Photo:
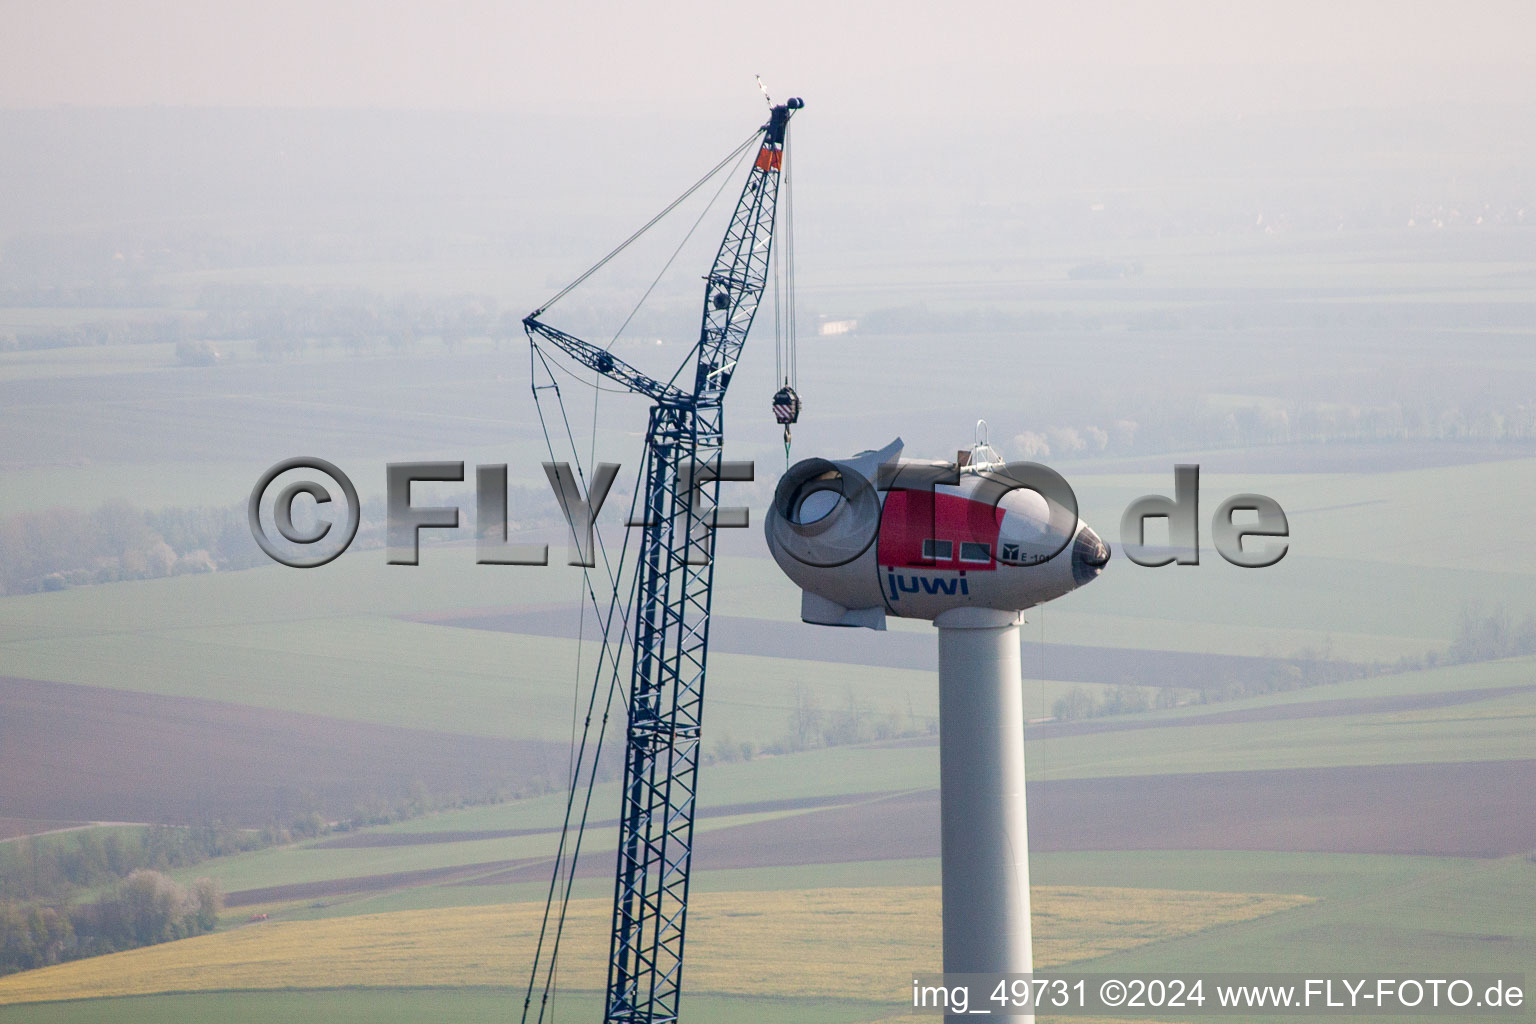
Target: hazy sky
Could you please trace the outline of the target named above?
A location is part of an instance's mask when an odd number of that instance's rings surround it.
[[[1530,100],[1536,93],[1531,41],[1536,35],[1536,4],[1523,0],[1463,3],[1398,0],[1172,0],[1163,3],[1005,2],[952,7],[927,0],[868,3],[806,2],[530,3],[513,0],[364,3],[357,0],[0,0],[0,106],[193,104],[197,105],[458,108],[612,113],[634,103],[738,104],[755,101],[750,76],[761,72],[772,89],[851,111],[898,107],[929,115],[944,110],[1051,114],[1089,109],[1244,111],[1470,100]]]

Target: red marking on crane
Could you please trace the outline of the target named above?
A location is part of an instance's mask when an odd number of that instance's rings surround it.
[[[781,168],[782,156],[781,150],[764,146],[760,151],[756,160],[755,166],[757,170],[778,172]]]
[[[887,495],[882,512],[876,559],[879,565],[959,571],[991,571],[997,568],[995,557],[1004,510],[1000,507],[957,495],[921,490],[892,490]],[[924,540],[936,541],[932,557],[923,558]],[[983,553],[976,545],[986,546]]]

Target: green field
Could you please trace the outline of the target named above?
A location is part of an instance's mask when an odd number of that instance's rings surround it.
[[[1536,550],[1523,543],[1536,502],[1536,298],[1528,225],[1440,231],[1167,229],[1179,210],[1230,202],[1250,222],[1246,192],[1203,167],[1198,181],[1111,192],[1110,204],[1148,202],[1122,233],[1051,236],[1038,215],[1081,216],[1097,181],[1032,183],[1030,204],[989,202],[985,187],[914,204],[912,186],[895,179],[808,201],[844,221],[818,222],[802,294],[803,395],[791,458],[839,457],[902,435],[910,457],[949,456],[984,416],[1005,458],[1041,440],[1115,556],[1100,581],[1026,616],[1025,713],[1034,720],[1076,689],[1104,700],[1122,683],[1180,705],[1129,717],[1111,732],[1030,726],[1031,783],[1125,786],[1165,775],[1168,791],[1203,773],[1536,761],[1536,654],[1448,664],[1464,615],[1536,618]],[[516,317],[571,276],[572,253],[505,240],[460,209],[418,248],[310,212],[307,229],[244,208],[209,237],[253,229],[328,239],[146,270],[133,284],[68,281],[0,306],[0,531],[56,507],[90,510],[106,500],[147,509],[229,508],[277,460],[307,452],[351,472],[366,503],[383,496],[386,464],[410,459],[508,463],[513,484],[540,491],[547,457]],[[730,457],[757,460],[757,479],[726,502],[752,505],[752,527],[723,541],[712,607],[744,635],[785,638],[752,653],[711,652],[698,835],[763,825],[816,847],[695,871],[690,890],[721,931],[690,932],[690,981],[707,978],[684,1002],[685,1020],[870,1024],[894,1007],[868,995],[888,972],[936,968],[938,859],[890,838],[903,857],[874,860],[847,824],[873,799],[915,798],[937,787],[936,676],[927,663],[851,663],[799,648],[799,597],[761,547],[761,518],[786,453],[765,401],[779,385],[761,325],[738,371],[730,406]],[[466,527],[453,543],[426,543],[418,567],[390,566],[379,548],[353,550],[319,570],[272,566],[0,596],[0,677],[215,702],[233,723],[248,709],[322,717],[320,747],[359,723],[431,732],[434,752],[547,743],[546,774],[560,786],[600,655],[590,611],[585,639],[456,627],[441,621],[548,611],[583,598],[558,542],[548,568],[476,566]],[[0,1022],[441,1021],[514,1019],[522,1004],[528,929],[544,899],[565,792],[417,815],[176,869],[231,892],[308,885],[314,888],[228,909],[216,934],[66,966],[92,976],[95,993],[135,990],[136,964],[158,965],[151,994],[0,1006]],[[1527,973],[1536,964],[1536,850],[1492,857],[1212,848],[1034,852],[1032,882],[1080,892],[1071,914],[1040,917],[1074,967],[1105,972],[1318,970]],[[598,783],[583,862],[581,923],[559,1019],[593,1018],[604,948],[620,784]],[[1120,513],[1139,495],[1171,492],[1175,463],[1200,463],[1202,564],[1136,567],[1121,552]],[[600,523],[616,549],[645,410],[559,377],[582,456],[625,466]],[[1257,492],[1288,511],[1289,553],[1277,566],[1245,571],[1212,548],[1210,517],[1228,495]],[[235,787],[215,759],[232,757],[242,725],[197,752],[215,760],[175,763],[176,702],[153,704],[164,719],[127,718],[165,789]],[[612,350],[663,378],[686,352],[696,326],[696,268],[657,294],[687,315],[645,317]],[[173,343],[27,347],[44,333],[182,320],[195,340],[206,330],[222,354],[217,366],[180,366]],[[789,749],[796,714],[875,716],[896,740]],[[1292,658],[1345,680],[1199,704]],[[579,334],[615,309],[621,316],[652,278],[624,271],[570,312]],[[609,238],[629,185],[596,195],[557,249]],[[93,750],[70,742],[69,721],[42,759],[107,791]],[[836,643],[933,644],[931,625],[891,620],[890,635],[843,634]],[[263,977],[264,992],[205,982],[198,950],[225,950],[217,968]],[[1463,174],[1493,158],[1437,148],[1425,160],[1424,180]],[[763,988],[788,970],[820,971],[816,998],[767,998]],[[1071,280],[1068,270],[1100,255],[1138,270],[1119,280]],[[1284,896],[1258,916],[1207,917],[1197,896],[1233,903]],[[1168,693],[1136,675],[1161,656],[1188,656]],[[421,311],[415,333],[397,346],[380,325],[407,306]],[[326,326],[324,313],[351,309],[374,336],[349,345],[350,324]],[[1369,698],[1387,706],[1313,714],[1297,705]],[[337,979],[303,973],[316,935]],[[848,336],[817,337],[814,318],[857,318]],[[1536,820],[1536,803],[1509,806],[1495,826]],[[1116,668],[1074,674],[1073,649]],[[42,716],[47,701],[26,690],[19,716]],[[1358,811],[1422,815],[1436,829],[1436,807]],[[528,874],[478,885],[514,861]],[[326,821],[345,819],[352,805],[317,806]],[[450,341],[457,316],[480,325]]]
[[[382,552],[356,551],[321,571],[302,573],[276,568],[73,589],[62,593],[0,599],[0,650],[14,675],[490,737],[556,738],[569,735],[577,645],[573,640],[440,626],[403,617],[464,609],[509,609],[571,599],[578,580],[564,568],[539,569],[538,587],[507,586],[509,570],[477,568],[463,546],[430,546],[416,569],[385,567]],[[1491,861],[1401,856],[1204,851],[1112,853],[1086,851],[1033,857],[1036,883],[1299,894],[1316,900],[1308,906],[1086,961],[1093,970],[1258,970],[1275,965],[1520,970],[1536,958],[1536,868],[1523,856]],[[1445,649],[1462,606],[1478,600],[1520,615],[1529,605],[1528,575],[1516,565],[1434,565],[1400,523],[1410,542],[1355,556],[1308,547],[1349,535],[1346,509],[1298,519],[1297,552],[1268,575],[1235,571],[1210,555],[1199,569],[1145,570],[1119,562],[1097,587],[1029,617],[1026,636],[1045,643],[1044,673],[1026,663],[1025,694],[1041,712],[1074,684],[1049,677],[1051,644],[1075,643],[1192,653],[1324,656],[1370,663]],[[1530,685],[1536,660],[1527,658],[1397,673],[1143,715],[1171,727],[1036,739],[1027,747],[1031,779],[1530,758],[1536,691],[1525,689],[1468,702],[1396,711],[1211,724],[1203,718],[1317,701],[1435,695]],[[484,1019],[518,1002],[515,978],[506,990],[364,990],[164,995],[6,1008],[5,1018],[21,1021],[194,1019],[215,1011],[226,1019]],[[928,672],[717,652],[712,662],[709,728],[764,744],[784,735],[797,692],[812,692],[831,710],[849,697],[918,720],[935,713],[934,678]],[[208,874],[229,891],[546,857],[555,838],[548,834],[379,848],[321,848],[313,841],[213,861],[177,872],[183,880]],[[705,805],[930,789],[937,779],[937,747],[864,745],[708,766]],[[226,913],[225,928],[237,928],[253,908],[291,922],[541,901],[545,882],[497,885],[428,884],[283,902]],[[705,893],[934,885],[938,862],[917,858],[699,872],[694,890]],[[564,797],[551,797],[449,811],[368,830],[382,835],[557,826]],[[716,612],[774,622],[793,621],[797,610],[763,559],[727,557],[721,567]],[[694,996],[707,1019],[873,1021],[890,1010],[872,1003]],[[1247,485],[1323,507],[1373,499],[1370,482],[1291,477]],[[700,831],[794,815],[786,811],[701,819]],[[595,817],[610,818],[619,802],[611,781],[594,792]],[[612,884],[599,877],[577,882],[576,898],[604,900]],[[1157,479],[1106,480],[1106,492],[1120,497]],[[612,831],[591,832],[591,856],[606,860]],[[900,631],[930,636],[927,626],[895,624]],[[587,645],[581,663],[590,672],[597,648]]]
[[[119,998],[80,1002],[5,1007],[5,1018],[27,1024],[198,1024],[213,1019],[239,1024],[263,1024],[277,1019],[303,1024],[388,1024],[431,1020],[454,1024],[495,1024],[522,1010],[523,990],[510,987],[504,990],[322,990],[282,993],[227,992]],[[761,1021],[803,1022],[807,1024],[858,1024],[887,1015],[889,1007],[855,1001],[780,999],[692,995],[682,1001],[685,1012],[725,1024],[750,1024]],[[561,992],[553,1005],[558,1017],[592,1012],[601,1000],[597,993]]]

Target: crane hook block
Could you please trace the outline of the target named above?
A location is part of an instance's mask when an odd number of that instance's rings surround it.
[[[772,401],[775,418],[779,424],[788,425],[797,422],[802,406],[802,402],[795,390],[786,384],[773,397]]]

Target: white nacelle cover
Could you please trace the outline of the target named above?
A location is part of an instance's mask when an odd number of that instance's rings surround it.
[[[807,593],[802,612],[806,621],[882,628],[885,614],[930,620],[959,608],[1016,612],[1063,595],[1097,575],[1108,558],[1108,550],[1069,507],[1050,500],[1003,469],[961,473],[953,462],[902,459],[900,439],[885,448],[839,461],[806,459],[782,477],[765,525],[770,550],[783,571]]]

